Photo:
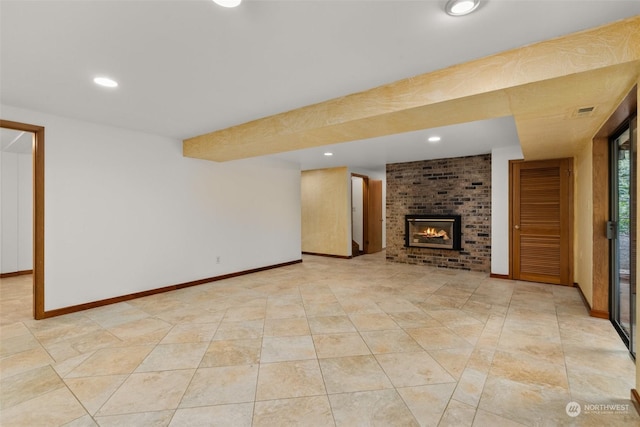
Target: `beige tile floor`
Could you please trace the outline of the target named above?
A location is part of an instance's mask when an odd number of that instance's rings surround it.
[[[386,263],[383,253],[346,260],[308,256],[299,264],[40,321],[31,320],[30,276],[5,279],[0,282],[0,426],[13,426],[423,426],[639,426],[640,420],[629,399],[630,388],[634,388],[635,366],[608,320],[589,318],[576,289],[488,278],[486,274]],[[565,407],[574,400],[583,411],[576,417],[568,416]],[[619,404],[613,413],[598,405]]]

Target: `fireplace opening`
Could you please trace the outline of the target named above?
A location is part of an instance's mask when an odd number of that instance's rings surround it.
[[[426,215],[405,215],[405,247],[431,248],[442,249],[461,250],[461,217],[454,215],[450,216]]]

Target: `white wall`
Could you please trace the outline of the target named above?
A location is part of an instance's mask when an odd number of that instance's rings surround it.
[[[363,213],[363,179],[359,177],[351,177],[352,186],[351,184],[352,193],[351,197],[352,211],[352,237],[355,242],[357,242],[361,251],[363,250],[363,220],[364,222]]]
[[[0,210],[1,222],[0,242],[1,247],[0,264],[0,273],[11,273],[21,271],[31,270],[33,263],[33,253],[32,186],[32,155],[7,152],[3,152],[0,161],[0,190],[1,206]]]
[[[491,247],[491,273],[502,275],[509,275],[509,160],[522,159],[523,155],[519,146],[511,146],[492,150],[492,210],[491,215],[492,221],[491,234],[492,238]]]
[[[18,170],[19,174],[18,183],[18,211],[19,215],[18,224],[18,271],[32,270],[33,266],[33,188],[32,155],[18,154]]]
[[[45,126],[45,311],[225,274],[297,260],[301,259],[300,176],[298,168],[283,162],[261,159],[219,163],[182,157],[182,141],[163,137],[89,123],[2,105],[2,119]]]

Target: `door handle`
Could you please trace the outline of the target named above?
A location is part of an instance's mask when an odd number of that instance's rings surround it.
[[[515,228],[517,230],[521,229],[520,228],[520,226],[519,225],[515,225],[514,229]]]

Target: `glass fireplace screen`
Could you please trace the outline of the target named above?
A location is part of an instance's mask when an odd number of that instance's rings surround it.
[[[460,223],[460,216],[435,216],[413,215],[407,215],[405,219],[405,246],[409,247],[413,247],[460,250],[460,232],[461,228]]]

